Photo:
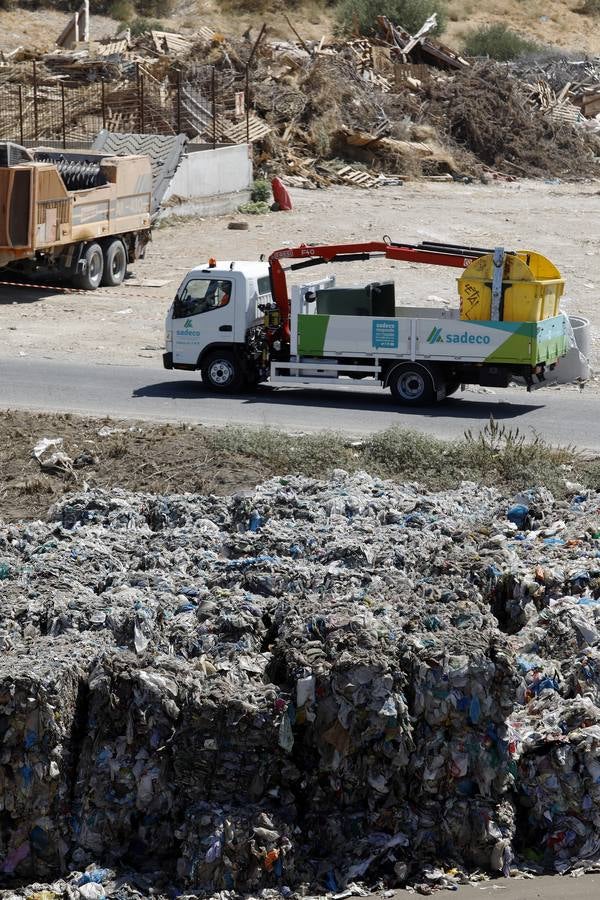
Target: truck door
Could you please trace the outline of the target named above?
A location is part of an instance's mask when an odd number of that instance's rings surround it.
[[[206,346],[213,343],[234,343],[234,285],[232,280],[216,277],[198,275],[190,278],[181,288],[173,304],[173,362],[183,364],[196,364],[200,355]]]

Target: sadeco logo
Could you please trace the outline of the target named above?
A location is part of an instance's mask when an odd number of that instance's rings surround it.
[[[196,338],[200,337],[200,330],[193,330],[193,322],[191,318],[189,318],[183,323],[183,328],[176,330],[176,336],[182,338]]]
[[[431,344],[439,343],[443,342],[442,333],[442,329],[438,327],[434,327],[431,332],[426,341]]]
[[[431,344],[444,343],[452,343],[486,345],[490,343],[490,335],[470,334],[466,331],[461,334],[455,333],[449,333],[444,336],[441,327],[436,326],[432,330],[427,338],[427,343]]]

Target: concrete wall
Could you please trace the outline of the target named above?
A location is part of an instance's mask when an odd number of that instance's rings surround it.
[[[249,145],[222,146],[212,149],[193,150],[185,154],[175,175],[164,197],[163,202],[175,197],[193,203],[195,211],[209,215],[234,211],[239,205],[247,200],[253,177],[252,164]],[[167,213],[181,214],[182,210],[176,206],[172,206],[163,211]]]

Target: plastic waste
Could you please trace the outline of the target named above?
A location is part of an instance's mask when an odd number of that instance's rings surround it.
[[[3,805],[0,865],[2,876],[64,896],[61,878],[88,900],[149,896],[160,882],[168,893],[273,892],[273,898],[304,885],[338,894],[408,884],[430,890],[458,885],[473,872],[506,873],[519,864],[561,873],[600,864],[600,827],[596,822],[600,748],[600,560],[597,541],[599,496],[570,487],[561,501],[538,489],[514,499],[470,483],[439,494],[339,470],[325,482],[292,476],[277,478],[235,497],[167,496],[87,490],[55,504],[47,521],[0,524],[2,603],[0,607],[0,795]],[[129,866],[136,870],[132,888],[121,882]]]

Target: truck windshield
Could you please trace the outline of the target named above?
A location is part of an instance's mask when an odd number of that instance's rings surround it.
[[[192,279],[186,283],[180,294],[175,299],[173,310],[173,318],[181,318],[193,316],[226,306],[230,301],[232,290],[232,282],[228,280],[203,278],[205,279]]]

